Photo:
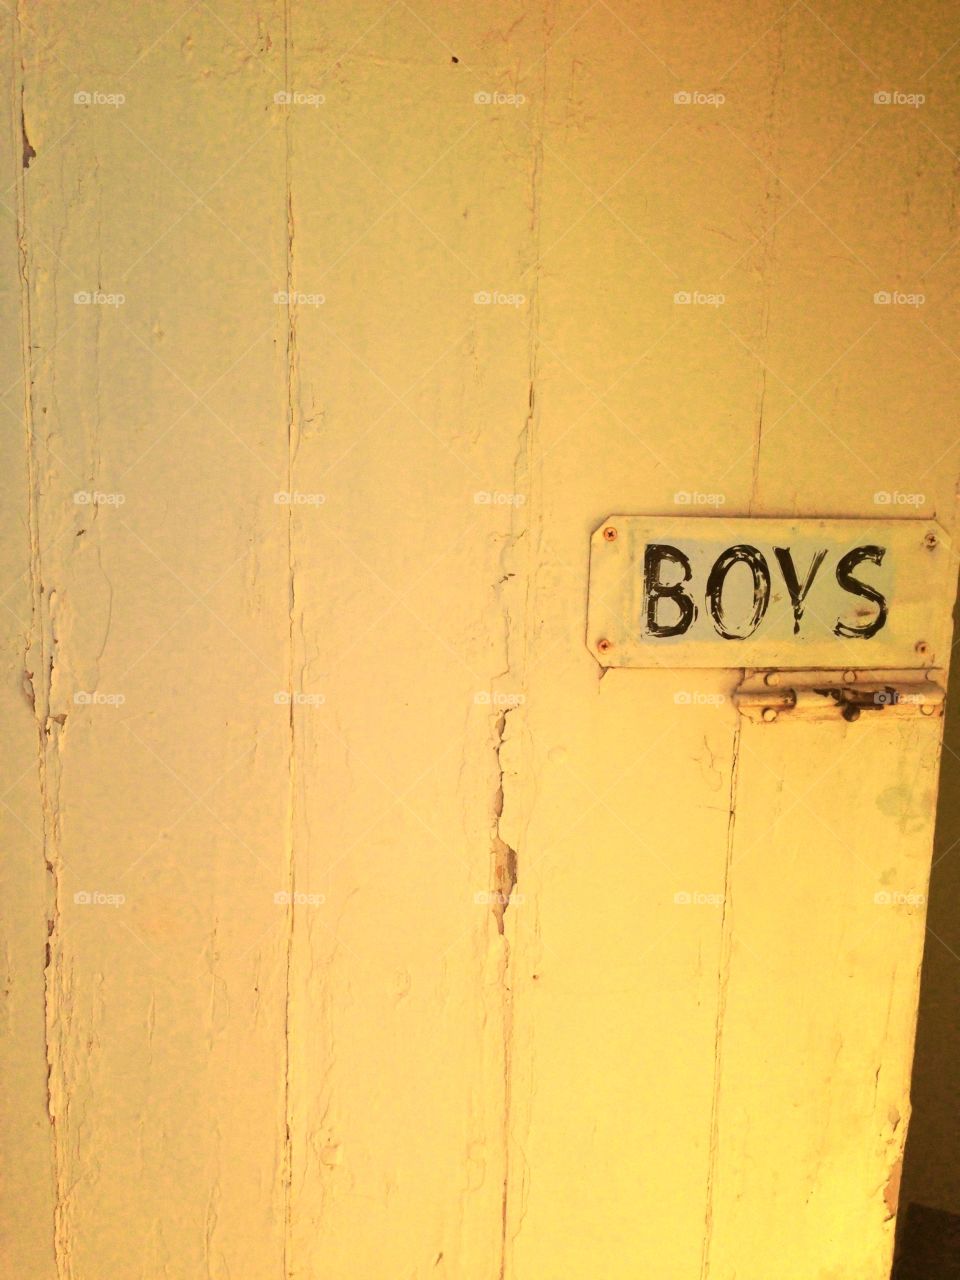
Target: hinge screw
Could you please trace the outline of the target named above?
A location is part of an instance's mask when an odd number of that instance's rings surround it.
[[[777,710],[771,707],[763,709],[762,718],[765,722],[774,722],[777,718],[778,714]]]

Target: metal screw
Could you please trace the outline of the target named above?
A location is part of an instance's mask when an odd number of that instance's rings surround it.
[[[924,537],[924,544],[927,548],[932,549],[938,545],[938,538],[936,533],[932,531],[928,531]]]
[[[604,638],[597,641],[597,648],[600,653],[606,653],[613,647],[612,642],[608,639]]]
[[[845,683],[855,683],[856,679],[856,672],[853,670],[846,670],[844,673],[844,679]]]
[[[606,541],[611,542],[617,539],[618,534],[617,529],[611,526],[606,526],[603,531],[603,536]]]
[[[935,711],[935,706],[928,704],[923,704],[920,708],[921,714],[928,716],[933,715]]]
[[[915,648],[916,653],[922,656],[927,654],[929,651],[929,644],[922,640],[916,643]]]

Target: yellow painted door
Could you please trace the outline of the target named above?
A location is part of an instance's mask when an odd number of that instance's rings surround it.
[[[926,518],[954,531],[956,41],[950,12],[930,3],[869,14],[853,4],[646,6],[627,0],[501,0],[470,8],[442,0],[121,5],[28,0],[4,11],[3,390],[4,849],[3,1246],[8,1274],[25,1279],[367,1280],[887,1280],[903,1141],[941,726],[939,716],[755,722],[736,708],[739,669],[602,669],[586,642],[589,539],[607,514]]]

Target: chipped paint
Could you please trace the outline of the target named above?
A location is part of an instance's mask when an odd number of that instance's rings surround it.
[[[3,538],[5,798],[3,1070],[17,1097],[0,1122],[15,1161],[0,1200],[9,1273],[30,1280],[379,1276],[535,1280],[544,1275],[677,1277],[877,1280],[889,1266],[902,1155],[941,727],[939,716],[752,722],[736,710],[741,670],[601,669],[584,644],[590,539],[606,512],[689,515],[683,494],[729,516],[938,522],[952,561],[956,379],[948,273],[957,232],[948,131],[956,103],[949,17],[922,3],[906,50],[897,16],[736,4],[701,14],[629,4],[341,5],[81,6],[24,0],[4,14],[5,233]],[[922,111],[874,104],[883,83],[928,86]]]

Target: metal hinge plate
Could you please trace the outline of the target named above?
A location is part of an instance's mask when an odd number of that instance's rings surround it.
[[[899,718],[922,716],[942,718],[944,706],[943,672],[939,670],[844,670],[797,671],[793,670],[749,670],[734,692],[733,699],[740,713],[751,719],[770,723],[783,716],[819,720],[842,719],[849,722],[878,713]]]

